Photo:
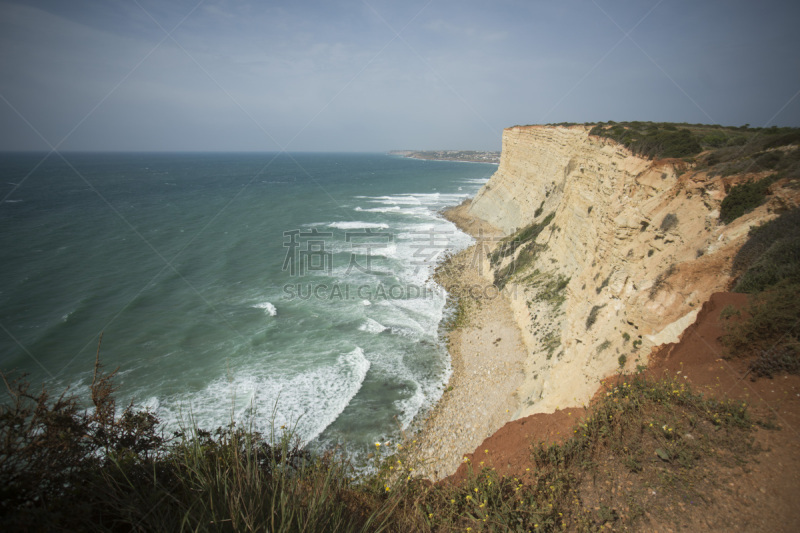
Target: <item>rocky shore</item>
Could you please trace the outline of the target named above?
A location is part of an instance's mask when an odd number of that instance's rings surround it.
[[[492,239],[500,234],[497,229],[470,219],[465,214],[468,202],[445,212],[444,216],[478,239],[475,245],[451,257],[436,270],[435,278],[455,301],[458,309],[448,340],[453,372],[445,393],[424,422],[412,448],[411,457],[418,474],[437,481],[454,473],[466,454],[472,453],[481,442],[508,422],[519,405],[515,392],[523,381],[523,364],[526,354],[521,335],[508,302],[496,289],[492,283],[486,257]]]

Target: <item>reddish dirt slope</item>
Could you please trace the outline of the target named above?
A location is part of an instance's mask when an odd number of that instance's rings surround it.
[[[777,376],[773,379],[761,378],[753,382],[747,372],[747,362],[723,360],[725,351],[719,339],[724,332],[719,314],[728,304],[739,309],[747,305],[747,295],[717,292],[703,305],[695,323],[682,334],[680,342],[662,346],[651,354],[648,374],[655,376],[676,376],[687,381],[694,389],[715,397],[746,400],[750,406],[753,418],[781,429],[756,428],[753,434],[762,451],[743,467],[719,467],[719,482],[714,494],[709,494],[712,505],[674,510],[682,516],[676,523],[657,524],[651,520],[642,530],[672,531],[679,527],[700,531],[800,531],[800,504],[796,501],[800,490],[800,376]],[[538,414],[508,423],[485,441],[467,458],[478,468],[482,460],[485,466],[495,467],[501,474],[524,476],[527,468],[533,468],[529,460],[531,443],[542,442],[549,443],[560,442],[572,433],[572,427],[584,414],[582,407],[559,410],[552,414]],[[462,480],[468,470],[464,463],[449,481]]]

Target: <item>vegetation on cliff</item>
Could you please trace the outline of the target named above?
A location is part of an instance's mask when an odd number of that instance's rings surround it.
[[[753,294],[768,290],[783,282],[793,285],[800,284],[800,208],[795,208],[782,214],[777,218],[762,225],[751,228],[747,242],[739,249],[733,261],[732,274],[737,278],[734,291]]]
[[[514,273],[523,272],[533,261],[537,252],[536,240],[539,235],[553,220],[555,213],[550,213],[542,221],[532,223],[513,234],[501,240],[497,247],[489,256],[490,264],[495,271],[494,280],[494,285],[500,289],[504,287]],[[518,249],[522,249],[517,256],[512,258],[510,262],[502,268],[498,268],[504,259],[515,254]]]
[[[682,158],[713,176],[752,175],[770,172],[766,177],[754,177],[731,187],[720,208],[720,222],[727,224],[764,203],[771,185],[783,178],[796,182],[800,177],[800,128],[779,127],[761,128],[751,128],[747,125],[738,128],[715,125],[641,122],[617,122],[597,123],[590,131],[591,135],[612,139],[628,148],[635,154],[649,158]]]
[[[674,124],[631,122],[621,123],[599,124],[590,130],[590,134],[612,139],[622,144],[631,150],[635,154],[650,158],[685,157],[699,153],[702,148],[696,136],[687,128],[677,128]]]
[[[611,139],[627,147],[635,154],[650,158],[690,157],[698,154],[702,151],[708,151],[704,158],[703,164],[713,167],[721,163],[729,164],[717,170],[722,172],[737,173],[744,170],[747,165],[756,165],[757,169],[772,169],[777,167],[781,154],[766,154],[769,150],[800,143],[800,128],[781,127],[751,128],[747,125],[739,127],[728,127],[717,125],[674,123],[640,122],[641,121],[621,122],[608,121],[594,124],[589,134]],[[733,162],[744,163],[742,169],[730,168]]]
[[[773,175],[762,179],[749,181],[732,187],[720,205],[720,221],[725,224],[729,223],[743,215],[753,210],[764,203],[770,186],[776,180],[777,176]]]
[[[733,312],[727,313],[724,319],[728,320],[728,333],[725,340],[732,357],[751,357],[749,367],[754,376],[770,377],[781,372],[800,373],[800,276],[800,208],[795,208],[762,225],[751,229],[749,238],[734,258],[733,274],[738,277],[733,291],[752,294],[751,302],[745,317]]]

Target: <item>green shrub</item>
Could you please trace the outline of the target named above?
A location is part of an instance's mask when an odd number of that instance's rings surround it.
[[[765,252],[748,270],[739,280],[734,288],[734,292],[755,293],[776,285],[784,280],[800,283],[800,234],[794,234],[778,240],[771,245]]]
[[[534,217],[534,218],[538,218],[542,213],[543,211],[544,201],[542,201],[539,207],[535,210]]]
[[[704,147],[713,148],[719,148],[727,145],[728,141],[728,137],[725,133],[720,131],[715,131],[717,132],[712,132],[702,137],[700,141]]]
[[[722,339],[728,350],[728,357],[754,357],[749,366],[754,375],[772,378],[775,373],[800,373],[800,298],[800,283],[784,280],[754,297],[748,308],[748,317],[743,320],[725,323],[727,333]]]
[[[595,305],[591,308],[590,312],[586,320],[586,330],[588,331],[596,321],[599,313],[602,308],[606,306],[605,304],[599,306]]]
[[[535,287],[539,289],[535,299],[539,301],[547,302],[553,306],[558,307],[563,304],[566,298],[565,290],[571,279],[557,274],[542,273],[537,269],[531,274],[525,277],[522,281],[531,287]]]
[[[756,167],[756,171],[768,170],[775,169],[781,160],[782,158],[782,152],[778,151],[772,151],[768,152],[763,152],[753,156],[753,162]]]
[[[732,187],[722,202],[720,208],[720,220],[725,224],[729,223],[743,215],[753,210],[764,202],[770,185],[776,180],[776,176],[770,176],[759,180],[746,182]]]
[[[542,340],[542,345],[547,352],[546,360],[550,360],[554,353],[561,345],[561,338],[560,334],[554,331],[550,331]]]
[[[724,320],[730,319],[732,317],[737,316],[741,316],[740,311],[731,305],[727,305],[721,310],[720,314],[720,318]]]
[[[748,240],[738,251],[733,262],[732,275],[738,276],[738,280],[733,292],[754,293],[762,291],[784,280],[794,283],[800,283],[800,208],[795,208],[758,227],[751,228]]]
[[[535,240],[541,232],[554,219],[555,212],[549,214],[541,221],[537,223],[533,223],[512,235],[501,240],[494,252],[489,255],[490,262],[493,267],[500,263],[503,259],[515,253],[517,249],[527,243]]]
[[[675,125],[662,123],[658,124],[648,123],[645,127],[643,123],[632,122],[607,126],[599,124],[590,130],[590,134],[612,139],[622,144],[631,150],[635,154],[650,158],[679,158],[694,155],[703,150],[695,135],[688,129],[684,128],[678,129]]]

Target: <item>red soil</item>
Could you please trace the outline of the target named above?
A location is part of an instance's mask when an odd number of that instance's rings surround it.
[[[719,339],[724,333],[719,314],[728,304],[738,309],[747,306],[747,295],[717,292],[703,305],[695,323],[682,334],[679,343],[660,346],[651,355],[647,373],[655,377],[676,376],[690,384],[694,390],[718,398],[742,399],[749,403],[753,420],[769,420],[781,430],[756,428],[752,433],[762,450],[743,467],[719,467],[719,482],[709,498],[713,505],[675,510],[681,513],[681,525],[691,530],[718,531],[744,530],[753,531],[800,531],[800,507],[795,496],[800,492],[800,376],[777,376],[773,379],[761,378],[752,382],[745,361],[723,359],[725,350]],[[576,407],[560,410],[552,414],[538,414],[510,422],[486,440],[467,458],[476,469],[482,466],[494,467],[500,474],[522,476],[533,467],[530,461],[530,444],[541,442],[546,444],[561,442],[572,434],[572,428],[584,414],[584,409]],[[676,524],[656,524],[651,520],[642,530],[672,531]],[[466,476],[468,467],[465,462],[448,481],[459,481]]]

